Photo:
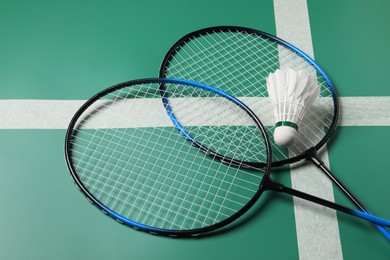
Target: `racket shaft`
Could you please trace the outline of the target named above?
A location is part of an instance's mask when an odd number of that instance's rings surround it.
[[[362,211],[368,214],[372,215],[362,204],[343,184],[336,178],[324,164],[320,165],[319,164],[319,168],[331,179],[333,183],[335,183],[344,194]],[[375,227],[390,241],[390,232],[381,226],[377,224],[374,223]]]

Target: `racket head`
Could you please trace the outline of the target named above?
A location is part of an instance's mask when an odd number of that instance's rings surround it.
[[[240,99],[254,111],[266,126],[272,149],[272,166],[279,166],[296,162],[309,157],[313,149],[318,150],[325,145],[336,128],[339,115],[339,103],[336,91],[330,79],[323,69],[310,57],[305,53],[291,44],[270,34],[257,30],[243,27],[231,26],[218,26],[198,30],[184,36],[173,45],[164,58],[160,70],[160,77],[167,77],[182,78],[216,86],[220,89]],[[280,147],[274,142],[273,137],[275,118],[274,112],[270,101],[265,100],[268,96],[266,85],[266,77],[277,69],[285,67],[303,70],[316,79],[320,89],[320,96],[306,112],[305,116],[300,123],[298,135],[296,143],[288,149]]]
[[[126,82],[113,86],[100,92],[87,101],[74,115],[67,129],[65,144],[66,161],[72,177],[79,188],[90,201],[106,214],[120,222],[139,230],[146,231],[150,233],[174,236],[193,236],[208,232],[227,225],[241,216],[257,201],[263,191],[260,187],[264,177],[269,175],[271,155],[270,145],[264,127],[252,111],[237,99],[205,84],[173,79],[141,79]],[[269,163],[260,169],[252,169],[229,157],[227,152],[242,154],[241,142],[226,147],[226,143],[213,144],[222,137],[220,131],[225,131],[222,136],[228,144],[236,140],[237,133],[248,138],[256,135],[258,142],[247,158],[256,156]],[[213,152],[205,153],[188,141],[188,137],[183,136],[183,131],[193,136],[194,140],[203,140],[199,145],[204,149],[213,145]],[[167,111],[168,106],[179,112],[174,115],[181,122],[182,132],[173,124],[171,116]],[[161,102],[162,84],[170,96],[169,103]],[[226,115],[222,124],[215,115],[222,112]]]

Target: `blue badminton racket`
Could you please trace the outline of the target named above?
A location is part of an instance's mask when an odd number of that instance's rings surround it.
[[[273,190],[286,193],[383,225],[390,226],[389,221],[324,200],[284,186],[272,180],[270,176],[271,158],[271,147],[265,128],[255,114],[244,103],[224,92],[204,84],[174,79],[143,79],[122,83],[104,90],[91,98],[76,112],[69,125],[66,136],[65,148],[66,160],[71,174],[76,184],[86,197],[103,212],[120,222],[135,228],[155,234],[161,234],[173,236],[190,236],[209,232],[222,227],[234,221],[249,210],[265,190]],[[260,167],[253,167],[250,162],[263,162]]]

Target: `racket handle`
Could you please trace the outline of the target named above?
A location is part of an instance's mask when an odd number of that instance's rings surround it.
[[[345,213],[368,221],[372,223],[387,227],[390,227],[390,220],[388,220],[374,216],[368,213],[362,211],[356,210],[351,209],[333,202],[302,192],[285,186],[281,184],[276,183],[269,179],[267,183],[263,186],[267,187],[267,189],[285,193],[292,195],[296,197],[304,199],[324,206],[330,208],[340,211]]]
[[[371,214],[355,196],[353,195],[351,191],[347,189],[337,177],[333,175],[330,169],[329,169],[321,159],[318,154],[317,149],[315,149],[315,147],[310,148],[306,153],[306,158],[311,161],[323,172],[324,172],[329,179],[338,186],[338,187],[360,210],[368,214]],[[389,231],[385,228],[377,224],[374,224],[378,231],[380,231],[386,239],[390,241],[390,231]]]

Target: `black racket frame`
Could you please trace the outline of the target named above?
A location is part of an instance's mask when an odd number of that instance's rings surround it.
[[[295,163],[304,159],[313,160],[319,162],[323,165],[323,163],[320,159],[317,153],[328,141],[336,128],[339,117],[340,110],[339,101],[334,87],[329,77],[315,61],[305,53],[289,43],[277,37],[262,31],[245,27],[233,26],[216,26],[202,29],[189,33],[178,40],[169,50],[163,60],[160,67],[159,77],[164,79],[167,75],[167,69],[171,60],[174,56],[174,53],[184,45],[196,38],[201,37],[215,31],[226,32],[231,32],[235,31],[245,33],[255,34],[259,36],[275,42],[291,50],[311,64],[325,79],[332,93],[332,97],[334,105],[333,114],[334,115],[331,123],[322,139],[313,147],[296,156],[282,160],[272,162],[272,167]],[[251,162],[245,162],[252,167],[262,167],[263,163],[259,162],[258,164]]]
[[[72,118],[68,126],[65,139],[65,146],[64,146],[66,162],[73,180],[79,189],[87,198],[90,202],[105,214],[113,218],[120,223],[125,224],[135,229],[158,235],[165,235],[175,237],[183,237],[196,236],[219,229],[233,222],[247,212],[255,203],[259,198],[264,190],[262,184],[266,178],[263,178],[258,190],[248,202],[238,211],[227,218],[219,222],[212,225],[200,228],[187,230],[174,230],[158,228],[139,223],[122,216],[115,212],[105,205],[94,196],[83,183],[80,179],[74,166],[72,160],[72,141],[74,129],[79,119],[88,108],[96,101],[102,97],[110,93],[126,87],[131,87],[132,85],[156,83],[160,84],[160,94],[164,88],[165,84],[172,83],[187,85],[208,89],[210,86],[194,82],[177,79],[157,78],[145,78],[123,82],[108,88],[96,94],[83,104],[77,111]],[[233,99],[240,103],[235,103],[247,112],[247,113],[254,121],[264,137],[264,144],[267,157],[267,163],[262,163],[262,172],[265,176],[269,176],[272,157],[271,148],[265,128],[253,111],[252,111],[243,103],[227,94],[229,100]],[[232,159],[214,152],[206,152],[207,148],[195,141],[193,145],[202,150],[208,155],[220,160],[224,163],[228,163],[237,165],[243,162]]]

